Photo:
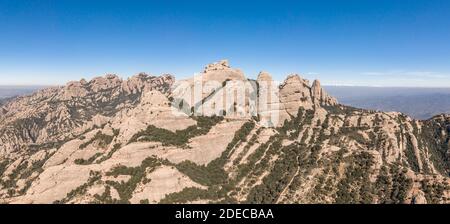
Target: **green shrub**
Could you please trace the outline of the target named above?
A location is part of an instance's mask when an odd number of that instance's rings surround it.
[[[191,138],[198,136],[207,134],[213,126],[223,120],[223,117],[212,116],[214,117],[193,117],[198,123],[183,130],[178,130],[174,132],[164,129],[160,128],[150,125],[145,130],[141,131],[131,137],[129,143],[140,141],[160,142],[164,145],[185,146]]]
[[[100,172],[92,171],[90,172],[90,176],[87,182],[84,184],[78,187],[67,194],[66,197],[61,200],[58,200],[53,203],[55,204],[64,204],[70,201],[76,197],[82,195],[84,195],[87,191],[93,184],[101,179],[101,177]]]
[[[196,182],[209,187],[209,189],[205,190],[194,188],[188,188],[178,193],[168,195],[160,203],[170,203],[179,202],[181,203],[198,199],[210,199],[215,200],[223,197],[226,201],[230,200],[226,194],[234,187],[232,182],[228,178],[228,176],[224,169],[224,166],[228,160],[231,150],[237,146],[241,142],[245,141],[247,137],[254,128],[256,124],[252,121],[248,121],[236,132],[231,142],[227,145],[226,150],[222,153],[220,157],[212,161],[207,165],[198,165],[189,161],[182,162],[176,165],[176,168],[181,172]]]
[[[104,134],[100,131],[98,131],[94,137],[88,141],[84,143],[79,146],[79,149],[83,149],[90,145],[91,144],[97,141],[99,146],[100,147],[104,148],[108,146],[113,140],[115,136],[114,135],[112,136]]]
[[[436,204],[441,203],[444,195],[444,192],[449,190],[449,188],[446,182],[442,183],[435,181],[431,181],[427,179],[426,179],[421,182],[421,186],[426,198],[428,204]]]
[[[106,185],[105,190],[102,194],[102,195],[95,194],[94,197],[95,198],[94,203],[111,204],[116,203],[116,200],[112,198],[111,193],[111,187],[108,185]]]
[[[189,187],[191,188],[186,188],[184,189],[180,192],[173,193],[166,195],[166,197],[160,201],[160,204],[162,204],[185,203],[197,200],[208,199],[218,199],[218,195],[217,194],[216,195],[214,190],[209,190],[199,189],[201,188]]]
[[[406,137],[406,141],[407,145],[406,147],[405,154],[407,158],[408,163],[412,170],[416,172],[420,172],[419,167],[418,159],[415,154],[413,144],[412,146],[411,136],[407,134]]]
[[[121,144],[120,143],[116,143],[118,144],[115,144],[111,150],[109,151],[107,155],[102,157],[103,158],[98,159],[96,163],[99,164],[111,158],[114,153],[121,148]]]
[[[102,155],[102,153],[97,153],[91,157],[87,160],[80,158],[81,159],[76,159],[74,162],[75,164],[80,165],[88,165],[92,164],[95,160],[96,159]]]
[[[119,203],[129,203],[129,199],[131,199],[133,193],[139,183],[143,182],[147,183],[150,181],[145,179],[147,168],[154,169],[163,164],[163,162],[153,157],[149,157],[142,162],[140,166],[136,167],[129,167],[121,166],[115,167],[110,171],[105,174],[108,176],[114,176],[116,177],[120,175],[129,175],[131,176],[129,180],[125,182],[124,181],[120,182],[108,181],[106,183],[114,187],[117,191],[120,197]]]
[[[1,163],[0,161],[0,176],[3,176],[3,174],[6,170],[9,164],[9,160],[8,159],[4,159]]]
[[[373,156],[367,152],[362,152],[352,156],[349,160],[349,165],[346,169],[344,178],[339,181],[338,186],[338,190],[335,194],[335,203],[342,204],[352,204],[361,203],[366,204],[373,203],[374,197],[372,187],[370,180],[371,168],[374,164],[373,160]]]

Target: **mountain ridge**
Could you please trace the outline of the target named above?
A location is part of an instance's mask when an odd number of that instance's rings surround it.
[[[113,75],[71,82],[64,86],[42,90],[29,96],[20,97],[0,106],[0,200],[5,203],[252,203],[449,203],[449,149],[450,115],[440,115],[424,121],[416,120],[397,112],[386,113],[349,107],[340,104],[322,88],[318,79],[311,84],[297,74],[289,75],[281,85],[275,86],[278,92],[274,93],[270,74],[261,72],[257,80],[249,81],[240,70],[231,68],[227,60],[207,65],[202,74],[201,100],[191,99],[188,89],[195,85],[195,79],[181,80],[178,85],[172,75],[154,76],[140,74],[125,80]],[[274,95],[263,105],[256,103],[256,115],[249,112],[253,107],[252,101],[237,102],[221,116],[216,116],[218,97],[243,87],[233,83],[237,80],[247,81],[250,93]],[[279,122],[273,122],[272,113],[279,115]],[[211,80],[219,85],[203,87]],[[178,110],[189,104],[187,111]]]

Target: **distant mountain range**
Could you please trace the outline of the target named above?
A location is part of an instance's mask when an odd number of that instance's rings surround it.
[[[40,89],[42,89],[47,87],[49,86],[4,86],[0,85],[0,105],[3,101],[4,102],[9,99],[13,98],[17,96],[27,95],[35,92]]]
[[[404,113],[414,118],[424,120],[440,114],[450,113],[450,88],[415,88],[393,87],[358,87],[336,86],[323,86],[329,93],[337,98],[343,104],[365,109],[369,109],[383,111],[387,112],[396,111]]]

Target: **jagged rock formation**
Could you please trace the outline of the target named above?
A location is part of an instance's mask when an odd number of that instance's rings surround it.
[[[280,95],[278,91],[278,87],[275,83],[270,74],[266,72],[261,72],[258,76],[256,81],[258,84],[258,95],[261,100],[258,101],[258,113],[261,124],[268,126],[272,126],[281,125],[284,120],[291,119],[288,113],[285,109],[284,104],[280,100]]]
[[[230,67],[229,63],[227,60],[223,60],[216,63],[213,63],[206,66],[204,70],[202,75],[204,76],[204,81],[216,81],[220,83],[221,85],[223,81],[229,80],[244,80],[246,79],[243,73],[243,72],[238,69],[234,69]]]
[[[2,153],[10,153],[14,151],[20,150],[23,145],[29,144],[40,145],[60,142],[77,135],[95,126],[100,126],[111,116],[121,110],[127,108],[133,107],[139,103],[142,93],[155,89],[166,94],[175,79],[168,75],[157,77],[149,76],[141,74],[124,81],[114,75],[108,75],[104,77],[95,78],[89,82],[82,80],[78,82],[71,82],[63,87],[46,89],[27,97],[21,97],[1,107],[2,113],[0,120],[0,144]]]
[[[247,117],[257,116],[251,111],[255,111],[256,103],[256,83],[247,81],[242,71],[231,68],[226,60],[207,65],[205,69],[201,75],[175,83],[171,96],[175,102],[176,106],[182,102],[185,111],[189,114],[200,114],[208,116],[215,114],[222,114],[228,118]]]
[[[313,109],[314,102],[313,101],[310,88],[309,81],[301,78],[299,75],[289,75],[284,82],[280,87],[280,100],[285,106],[285,108],[290,115],[296,115],[299,107],[307,109]]]
[[[334,106],[338,104],[337,100],[334,98],[328,95],[321,86],[319,80],[315,80],[312,85],[311,88],[311,94],[314,100],[314,103],[319,105]]]
[[[190,88],[196,83],[195,78],[176,83],[170,74],[157,77],[140,74],[125,81],[113,75],[70,83],[62,87],[46,89],[31,95],[17,98],[0,106],[0,203],[184,203],[188,202],[257,203],[449,203],[450,115],[443,115],[424,121],[414,120],[400,113],[387,113],[358,109],[341,105],[324,91],[317,80],[311,85],[298,75],[291,75],[279,86],[275,85],[270,74],[262,71],[256,80],[247,81],[243,73],[230,67],[226,60],[207,66],[201,76],[200,100],[192,99]],[[233,108],[225,108],[223,116],[218,116],[220,97],[241,90],[243,86],[235,81],[246,81],[244,85],[246,100],[238,101],[236,97],[231,97]],[[268,100],[262,102],[250,100],[254,96],[267,96]],[[216,86],[204,86],[211,80],[220,84]]]

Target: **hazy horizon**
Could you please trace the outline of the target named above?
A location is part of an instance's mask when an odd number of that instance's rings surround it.
[[[450,91],[450,86],[393,86],[363,85],[341,84],[337,84],[323,83],[320,79],[322,87],[337,87],[362,88],[385,89],[390,89],[394,88],[399,89],[419,89],[440,90],[445,90],[449,89]],[[23,88],[35,87],[40,88],[48,88],[55,87],[64,86],[68,83],[74,81],[79,81],[85,78],[81,78],[76,80],[69,80],[63,83],[55,84],[0,84],[0,89]],[[280,85],[284,80],[274,80]],[[119,76],[121,79],[126,79],[132,76],[123,77]],[[100,75],[101,76],[94,76],[91,78],[104,77]],[[312,79],[308,79],[312,85]],[[92,79],[84,79],[89,81]],[[257,78],[255,77],[247,77],[250,78]],[[180,78],[175,80],[181,80]],[[306,77],[301,76],[302,78]],[[288,76],[287,74],[285,78]],[[187,78],[189,77],[184,77]]]

